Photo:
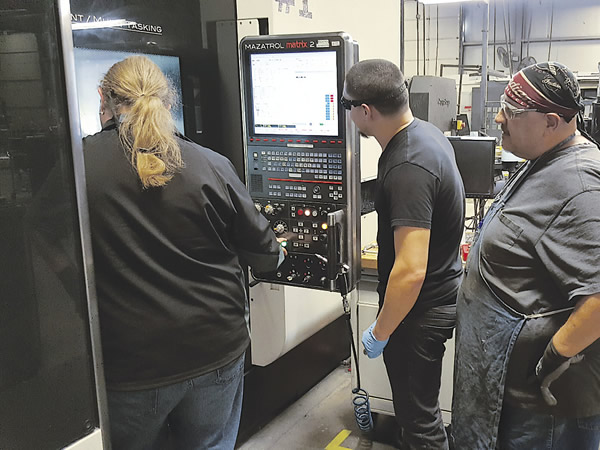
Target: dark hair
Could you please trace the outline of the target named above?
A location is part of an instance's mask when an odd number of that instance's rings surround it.
[[[345,80],[346,92],[356,100],[363,101],[375,107],[383,115],[391,115],[403,111],[408,108],[408,94],[403,74],[395,64],[387,60],[381,59],[372,59],[359,62],[352,67],[348,72]]]

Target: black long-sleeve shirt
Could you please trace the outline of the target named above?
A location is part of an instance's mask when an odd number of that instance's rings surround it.
[[[102,132],[83,140],[94,260],[106,381],[108,389],[119,390],[144,389],[174,383],[212,371],[232,361],[245,351],[249,338],[244,317],[246,296],[241,258],[259,272],[276,269],[280,251],[278,243],[266,220],[261,216],[230,162],[225,157],[193,143],[178,139],[185,165],[165,187],[144,189],[120,142],[115,124],[108,124]]]

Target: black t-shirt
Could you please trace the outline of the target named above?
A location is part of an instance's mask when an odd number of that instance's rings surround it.
[[[241,355],[247,347],[249,339],[245,318],[246,291],[241,258],[259,271],[275,270],[279,257],[279,246],[267,220],[261,216],[230,162],[225,157],[198,145],[178,139],[186,166],[164,187],[144,189],[119,141],[118,132],[114,126],[84,140],[84,148],[92,240],[105,373],[108,388],[116,390],[145,389],[178,382],[218,369]]]
[[[412,123],[393,137],[379,159],[376,200],[375,204],[378,215],[378,263],[380,304],[383,304],[386,286],[395,258],[393,228],[403,226],[430,229],[430,242],[426,277],[413,311],[418,311],[435,306],[454,303],[458,287],[462,277],[462,266],[459,254],[459,248],[464,226],[464,188],[455,160],[453,148],[445,136],[435,126],[415,118]]]

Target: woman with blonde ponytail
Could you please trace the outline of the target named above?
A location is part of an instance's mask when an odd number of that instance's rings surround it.
[[[155,64],[146,57],[134,56],[113,65],[99,84],[102,131],[84,140],[84,149],[93,250],[110,421],[113,450],[163,448],[168,444],[178,449],[205,448],[234,449],[241,410],[244,356],[249,340],[245,317],[246,296],[243,265],[248,264],[259,272],[274,271],[285,257],[267,221],[261,216],[230,162],[224,157],[177,134],[170,110],[177,100],[169,81]]]

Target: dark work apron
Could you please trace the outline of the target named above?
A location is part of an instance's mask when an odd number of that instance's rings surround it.
[[[508,361],[516,340],[526,320],[554,315],[567,311],[572,308],[558,310],[532,315],[525,315],[508,306],[494,293],[481,273],[481,242],[487,228],[504,206],[507,201],[520,185],[537,161],[525,164],[496,198],[486,215],[483,223],[475,238],[466,266],[466,276],[459,291],[457,301],[456,351],[454,377],[454,391],[452,411],[452,432],[455,442],[455,448],[463,450],[493,450],[496,446]]]

